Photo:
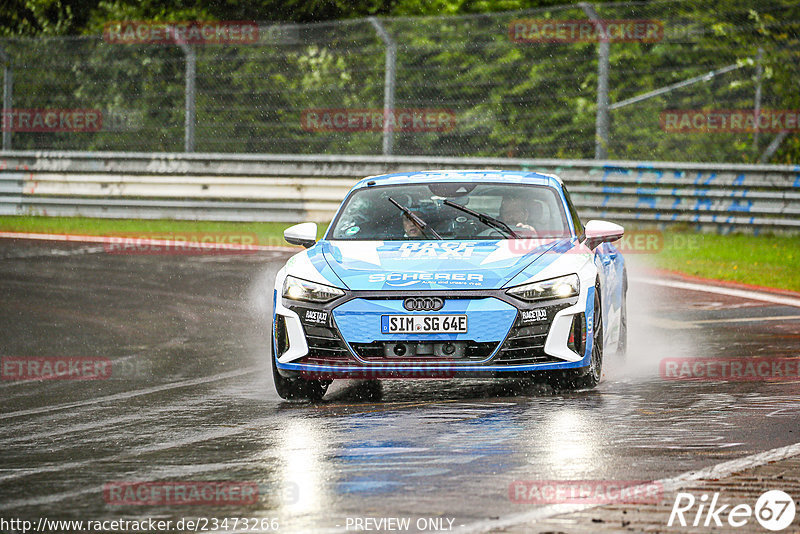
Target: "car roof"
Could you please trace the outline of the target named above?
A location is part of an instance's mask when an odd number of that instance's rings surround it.
[[[366,177],[358,182],[353,189],[367,187],[369,182],[374,182],[368,185],[389,185],[412,184],[444,182],[484,182],[513,183],[550,186],[559,188],[563,183],[560,178],[554,175],[527,171],[483,170],[453,170],[429,170],[386,174]]]

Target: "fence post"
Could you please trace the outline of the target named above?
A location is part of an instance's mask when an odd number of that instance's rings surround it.
[[[13,109],[13,68],[10,56],[0,47],[0,59],[3,63],[3,99],[2,103],[3,113],[3,121],[5,121],[7,114],[11,113]],[[2,133],[2,150],[12,150],[12,132],[10,128],[4,127]]]
[[[608,37],[601,37],[598,46],[598,77],[595,145],[595,159],[606,159],[608,155],[609,129],[609,65],[610,43]],[[582,1],[579,5],[587,16],[595,23],[598,35],[605,36],[605,28],[593,5]]]
[[[195,124],[196,118],[195,105],[196,91],[195,87],[196,69],[196,53],[194,47],[180,41],[178,44],[184,53],[186,65],[185,66],[185,135],[184,152],[194,152],[195,146]]]
[[[375,17],[370,17],[369,20],[386,47],[385,58],[384,108],[383,127],[383,155],[391,155],[393,151],[394,121],[390,123],[388,119],[394,111],[395,89],[396,55],[396,44],[379,20]]]
[[[756,154],[758,152],[759,134],[759,122],[761,108],[762,90],[763,66],[762,60],[764,51],[760,46],[758,49],[756,60],[756,86],[754,102],[754,116],[755,124],[753,144],[753,149]]]

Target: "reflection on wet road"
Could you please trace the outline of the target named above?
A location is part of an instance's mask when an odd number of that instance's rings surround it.
[[[321,405],[285,403],[274,393],[267,367],[271,281],[285,254],[180,257],[114,256],[76,246],[0,241],[0,356],[93,357],[110,358],[114,371],[108,380],[1,381],[0,438],[0,517],[45,517],[84,519],[155,517],[172,520],[192,516],[278,518],[281,532],[344,530],[353,517],[451,518],[454,527],[525,511],[535,505],[511,502],[508,486],[516,480],[657,480],[771,448],[800,442],[800,387],[795,380],[736,382],[663,380],[658,373],[662,358],[710,357],[800,357],[798,307],[634,282],[629,297],[631,348],[626,361],[608,354],[604,381],[597,390],[564,394],[547,388],[478,380],[385,381],[381,402],[362,400],[358,382],[335,382]],[[257,484],[256,504],[222,501],[196,506],[162,503],[133,505],[113,502],[104,491],[111,482],[234,481]]]

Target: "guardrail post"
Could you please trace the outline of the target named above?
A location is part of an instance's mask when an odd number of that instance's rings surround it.
[[[185,135],[184,152],[194,152],[195,146],[195,127],[196,117],[195,104],[196,92],[195,88],[196,68],[196,53],[194,47],[185,43],[178,43],[184,53],[186,62],[185,73]]]
[[[394,120],[391,125],[387,119],[394,111],[395,89],[396,57],[396,44],[379,20],[375,17],[370,17],[369,20],[386,47],[385,58],[384,108],[383,129],[383,144],[382,151],[383,155],[391,155],[393,151]]]
[[[3,63],[3,99],[2,103],[3,115],[3,121],[5,121],[8,113],[9,115],[13,109],[13,68],[10,56],[0,47],[0,59]],[[4,127],[2,133],[2,150],[12,150],[12,132],[10,127]]]
[[[607,159],[608,154],[609,132],[609,66],[610,44],[607,35],[598,42],[598,78],[595,146],[595,159]],[[579,5],[587,16],[594,21],[599,35],[606,35],[605,29],[600,18],[593,5],[582,1]]]

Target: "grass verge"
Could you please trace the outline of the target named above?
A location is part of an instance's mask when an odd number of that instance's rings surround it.
[[[795,291],[800,291],[800,235],[790,236],[768,235],[752,236],[740,234],[721,235],[711,234],[699,234],[688,232],[664,232],[664,248],[658,254],[645,254],[645,261],[655,267],[684,273],[705,278],[738,282]]]
[[[283,237],[283,231],[294,223],[260,222],[190,221],[162,220],[116,219],[73,217],[13,216],[0,216],[0,231],[15,232],[119,236],[144,238],[148,237],[168,239],[172,236],[192,236],[196,239],[202,236],[235,242],[255,243],[259,245],[288,246]],[[327,224],[318,224],[318,237],[322,236],[327,228]]]

